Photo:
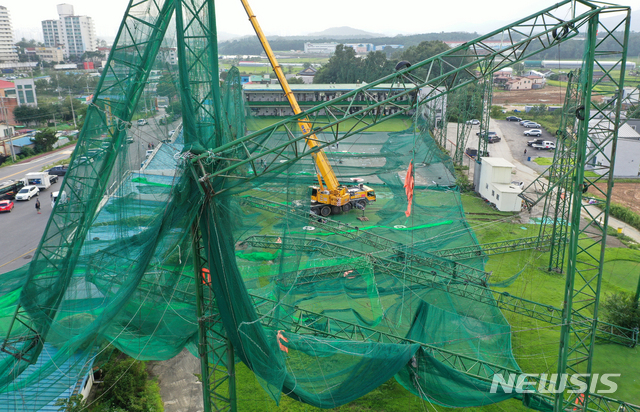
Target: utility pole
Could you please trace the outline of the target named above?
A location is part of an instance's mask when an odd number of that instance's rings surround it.
[[[4,120],[4,123],[5,127],[8,127],[7,113],[5,109],[4,102],[4,97],[0,97],[0,109],[2,112]],[[9,133],[10,146],[10,150],[12,158],[12,159],[15,163],[16,160],[15,149],[13,145],[13,141],[12,139],[13,133]]]
[[[70,92],[70,88],[67,90],[69,90],[70,106],[71,106],[72,116],[75,129],[77,127],[74,110],[73,105],[73,100]]]

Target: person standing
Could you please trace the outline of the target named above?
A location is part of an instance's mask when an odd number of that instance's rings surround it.
[[[36,208],[38,214],[41,214],[41,205],[39,199],[37,199],[35,204],[35,208]]]

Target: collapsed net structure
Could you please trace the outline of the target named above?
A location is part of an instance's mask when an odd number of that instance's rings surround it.
[[[32,263],[0,277],[0,336],[6,336],[0,355],[0,392],[17,405],[44,406],[56,395],[26,389],[52,385],[47,380],[63,367],[67,377],[83,376],[97,354],[112,346],[139,360],[168,360],[185,348],[213,365],[224,354],[203,352],[201,323],[211,321],[208,334],[230,341],[236,361],[245,363],[276,402],[284,394],[311,405],[328,408],[346,404],[394,377],[407,390],[434,403],[449,406],[487,405],[520,395],[527,406],[546,411],[550,406],[536,395],[491,391],[491,376],[520,371],[511,351],[510,327],[490,295],[484,254],[459,262],[437,256],[438,250],[477,245],[476,237],[466,221],[450,158],[436,144],[420,109],[407,112],[405,131],[345,133],[330,110],[321,111],[313,121],[340,143],[321,143],[341,182],[363,181],[375,190],[378,200],[361,209],[324,218],[309,213],[310,185],[317,182],[315,163],[295,120],[284,120],[265,131],[247,131],[260,120],[245,117],[239,72],[233,68],[219,87],[213,2],[175,2],[170,0],[133,4],[129,7],[89,110],[57,202]],[[169,107],[159,111],[154,97],[163,94],[169,98]],[[395,111],[377,112],[371,118],[394,117]],[[416,103],[415,97],[403,99],[408,106]],[[357,122],[349,129],[367,128]]]

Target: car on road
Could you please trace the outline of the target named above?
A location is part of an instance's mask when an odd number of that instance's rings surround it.
[[[49,175],[49,180],[50,184],[54,184],[57,183],[58,179],[58,175]]]
[[[527,130],[522,133],[526,136],[531,136],[538,137],[542,135],[542,131],[539,129],[529,129],[531,130]]]
[[[509,116],[505,118],[507,119],[505,120],[510,121],[516,121],[518,122],[522,120],[521,118],[514,116]]]
[[[143,126],[148,124],[147,120],[145,119],[140,119],[137,121],[137,125],[139,126]]]
[[[537,150],[554,150],[556,147],[554,142],[548,141],[544,141],[541,143],[536,143],[531,146]]]
[[[50,175],[62,176],[65,176],[67,171],[68,171],[68,165],[58,165],[46,171]]]
[[[15,199],[18,200],[31,200],[32,197],[40,195],[39,194],[39,190],[37,186],[30,185],[24,187],[16,194]]]
[[[154,150],[147,150],[146,153],[145,157],[148,158],[153,154]]]
[[[0,203],[0,212],[11,212],[14,207],[14,202],[10,200],[1,200]]]
[[[126,141],[129,145],[130,144],[134,143],[134,140],[132,136],[127,136]]]
[[[524,127],[529,128],[540,128],[541,126],[541,125],[535,122],[530,122],[523,124]]]
[[[469,125],[479,125],[480,123],[480,121],[476,119],[474,119],[466,121],[466,124]]]

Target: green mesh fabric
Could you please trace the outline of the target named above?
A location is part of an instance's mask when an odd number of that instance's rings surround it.
[[[0,277],[0,334],[8,351],[0,353],[0,392],[9,393],[20,388],[34,387],[56,372],[50,365],[71,361],[82,364],[110,345],[139,360],[167,360],[187,346],[197,357],[198,325],[196,317],[196,283],[204,280],[194,270],[194,249],[202,245],[210,273],[211,295],[221,322],[218,330],[231,340],[237,358],[252,370],[271,397],[277,401],[283,394],[315,406],[327,408],[343,405],[371,391],[393,376],[411,393],[441,405],[464,407],[498,402],[515,395],[489,393],[490,382],[461,371],[437,351],[443,349],[515,371],[519,370],[511,352],[510,327],[496,306],[477,303],[407,276],[416,269],[426,278],[432,271],[447,276],[441,269],[417,264],[409,256],[429,258],[432,251],[478,243],[465,218],[451,160],[435,143],[422,119],[406,119],[411,128],[402,132],[364,132],[340,141],[340,150],[327,147],[327,155],[340,181],[361,178],[376,191],[377,201],[365,209],[332,216],[329,223],[309,218],[310,185],[317,182],[311,156],[297,160],[291,146],[282,146],[299,133],[296,123],[283,123],[279,130],[256,134],[252,140],[234,144],[248,132],[238,69],[230,70],[219,92],[211,84],[211,73],[217,73],[217,63],[188,55],[180,57],[192,67],[189,77],[167,61],[165,51],[176,45],[172,15],[176,4],[162,1],[130,8],[88,113],[57,203],[31,265]],[[180,102],[184,114],[169,126],[160,120],[162,113],[149,114],[142,111],[153,92],[147,89],[151,69],[168,75],[162,87],[173,89],[175,102]],[[408,218],[404,180],[410,160],[415,166],[415,190],[411,214]],[[54,396],[33,392],[22,400],[33,408],[47,404]],[[50,364],[33,369],[45,344],[57,348]],[[478,277],[483,273],[483,257],[463,261]],[[545,405],[534,396],[523,401],[544,411]],[[203,244],[194,246],[192,229],[198,227]],[[150,126],[135,126],[136,118],[149,118]],[[152,144],[155,152],[145,160],[144,153]],[[177,130],[170,142],[166,142],[169,128]],[[190,161],[197,155],[205,155],[197,166]],[[198,40],[191,36],[192,50],[198,50]],[[222,170],[226,171],[209,180],[205,176]],[[256,177],[256,170],[274,170]],[[370,239],[387,243],[382,248]]]

